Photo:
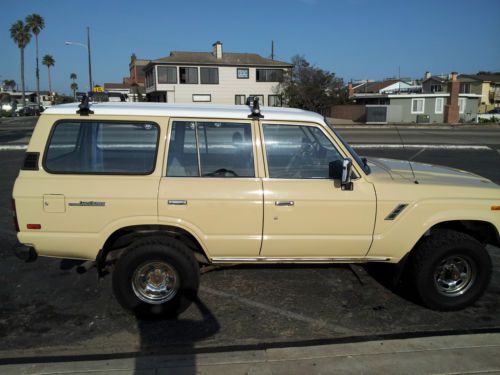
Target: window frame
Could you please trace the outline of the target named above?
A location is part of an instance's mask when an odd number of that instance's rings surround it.
[[[425,112],[425,98],[412,98],[411,101],[411,114],[424,114]],[[414,104],[412,104],[416,101],[422,101],[422,110],[420,111],[414,111]]]
[[[281,68],[257,68],[256,70],[256,74],[255,78],[256,82],[260,82],[277,83],[283,82],[285,73],[283,69]],[[281,76],[280,79],[276,80],[270,80],[268,76],[272,74],[271,72],[273,71],[280,72]],[[265,74],[266,78],[265,80],[259,79],[261,74],[261,70],[266,72]]]
[[[351,180],[355,181],[361,178],[361,174],[358,170],[356,163],[351,155],[346,154],[343,148],[339,145],[339,141],[323,128],[323,126],[317,123],[305,122],[297,122],[289,121],[285,122],[281,121],[277,122],[271,121],[259,121],[259,128],[261,139],[261,152],[262,154],[265,178],[272,180],[310,181],[335,181],[331,178],[289,178],[291,177],[284,178],[270,177],[265,138],[264,125],[271,125],[276,126],[281,125],[285,126],[312,127],[320,131],[331,143],[340,156],[344,159],[348,157],[353,159]]]
[[[159,65],[158,65],[156,69],[157,80],[158,84],[177,84],[178,82],[178,70],[177,66]],[[160,82],[160,78],[159,71],[160,68],[171,69],[174,71],[175,71],[175,82],[168,82],[168,72],[167,74],[167,78],[166,82]]]
[[[199,84],[200,80],[199,73],[199,67],[197,66],[179,66],[178,69],[178,80],[179,84],[186,85],[195,85]],[[189,82],[181,82],[181,74],[180,70],[183,69],[195,69],[196,71],[196,82],[193,83]]]
[[[157,122],[151,121],[140,121],[118,120],[89,120],[85,119],[81,120],[77,119],[62,119],[56,121],[53,123],[44,149],[42,161],[42,167],[45,172],[56,175],[100,175],[123,176],[144,176],[153,174],[156,170],[157,164],[161,130],[160,126]],[[52,138],[57,127],[61,123],[75,123],[79,124],[86,123],[103,123],[126,124],[150,124],[157,128],[157,137],[155,147],[155,153],[152,165],[152,170],[146,172],[140,173],[131,172],[127,173],[123,172],[95,172],[61,171],[54,171],[49,169],[46,164],[48,153]]]
[[[192,94],[192,102],[195,103],[207,103],[212,102],[212,95],[210,94]],[[208,97],[208,100],[195,100],[195,97]]]
[[[236,78],[239,79],[249,79],[250,77],[249,68],[237,68],[236,74]],[[240,77],[239,74],[240,71],[245,71],[247,72],[247,76],[245,77]]]
[[[282,95],[276,94],[269,94],[268,97],[268,103],[267,103],[269,107],[275,107],[280,108],[278,107],[283,107],[283,99]],[[277,102],[279,102],[279,105],[271,105],[271,98],[276,98]]]
[[[219,68],[217,67],[213,67],[201,66],[199,69],[199,83],[205,85],[218,85],[220,81],[219,72]],[[202,70],[205,70],[215,70],[216,72],[216,78],[217,78],[216,82],[202,82]]]
[[[256,128],[254,126],[254,121],[245,119],[239,119],[229,118],[225,119],[203,118],[170,118],[168,126],[165,149],[163,169],[161,173],[161,178],[183,179],[184,178],[206,180],[204,179],[249,179],[254,180],[261,177],[259,175],[259,157],[258,153],[260,152],[256,141],[258,136]],[[168,162],[173,126],[174,122],[192,122],[203,123],[210,122],[214,123],[218,122],[227,123],[244,124],[250,126],[251,135],[253,163],[253,177],[243,176],[224,177],[204,176],[201,175],[201,170],[200,143],[199,138],[195,135],[196,145],[196,151],[198,163],[199,176],[167,176],[168,166],[169,168]],[[197,126],[196,127],[195,134],[198,133]]]
[[[437,97],[435,100],[435,114],[443,114],[444,112],[444,97]],[[442,102],[441,103],[441,104],[438,111],[438,101]]]
[[[235,94],[235,105],[246,105],[246,102],[247,98],[245,94]],[[236,99],[239,97],[243,97],[243,104],[238,104],[236,101]]]
[[[459,114],[463,114],[465,113],[465,109],[467,104],[467,98],[465,97],[459,97],[458,101],[459,113]],[[461,107],[460,103],[464,103],[463,104]]]

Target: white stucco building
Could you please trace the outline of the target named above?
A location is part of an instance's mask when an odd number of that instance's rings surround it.
[[[213,46],[213,52],[187,52],[173,51],[166,57],[150,61],[144,69],[145,73],[145,88],[147,97],[151,101],[175,103],[190,103],[194,102],[224,104],[245,104],[247,96],[258,96],[261,104],[272,106],[282,106],[282,101],[276,91],[278,83],[282,80],[285,73],[291,69],[292,65],[285,62],[264,58],[257,54],[245,53],[229,53],[223,52],[222,43],[217,41]]]

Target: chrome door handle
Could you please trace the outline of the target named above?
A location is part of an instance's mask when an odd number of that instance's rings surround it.
[[[294,206],[294,201],[275,201],[275,205],[278,206]]]
[[[168,205],[187,205],[187,200],[168,200]]]

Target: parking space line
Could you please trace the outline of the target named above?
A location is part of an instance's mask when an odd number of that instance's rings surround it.
[[[303,315],[272,306],[268,305],[235,295],[210,288],[205,286],[201,286],[200,290],[206,293],[217,296],[234,300],[242,304],[253,307],[270,312],[279,314],[287,318],[296,320],[311,324],[317,328],[327,328],[335,332],[347,334],[352,334],[356,331],[341,326],[329,324],[323,320],[311,318]]]

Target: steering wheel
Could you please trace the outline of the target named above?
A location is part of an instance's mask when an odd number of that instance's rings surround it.
[[[204,176],[215,177],[230,177],[228,176],[238,177],[238,174],[232,170],[230,170],[225,168],[221,168],[219,169],[209,173],[204,174]]]

